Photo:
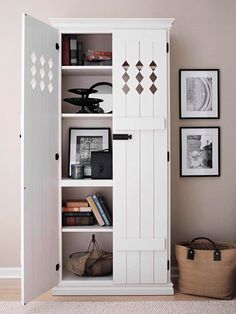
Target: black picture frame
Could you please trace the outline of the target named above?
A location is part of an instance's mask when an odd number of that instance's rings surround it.
[[[193,127],[189,126],[191,127],[180,127],[179,129],[180,151],[180,177],[219,177],[221,174],[220,151],[220,127],[216,126],[208,127],[210,126],[204,127],[206,126],[200,127]],[[186,162],[185,161],[185,166],[186,166],[187,158],[187,152],[188,154],[187,148],[184,148],[183,145],[187,145],[186,140],[184,144],[183,140],[183,131],[186,130],[202,130],[200,129],[205,130],[214,130],[217,132],[214,136],[214,141],[212,141],[212,145],[208,144],[209,147],[211,145],[211,157],[209,159],[214,166],[215,167],[208,167],[202,168],[204,167],[194,168],[190,167],[183,167],[184,161],[183,154],[185,154]],[[198,132],[194,131],[193,133],[192,131],[192,136],[197,136],[202,135]],[[196,161],[197,163],[197,158]],[[212,171],[210,170],[213,169]]]
[[[75,139],[75,137],[95,137],[93,138],[98,137],[104,136],[103,137],[102,147],[98,147],[98,149],[92,149],[89,151],[90,155],[87,160],[86,163],[83,161],[83,157],[80,161],[84,162],[85,168],[84,167],[85,174],[84,172],[84,177],[90,178],[91,176],[91,151],[92,151],[110,150],[111,144],[111,133],[110,128],[102,128],[98,127],[90,128],[91,127],[83,128],[77,128],[71,127],[73,128],[69,128],[69,136],[68,169],[68,177],[71,177],[71,164],[79,162],[78,161],[76,155],[78,154],[77,147],[78,146],[74,147],[74,145],[78,145],[78,139]],[[90,172],[88,175],[89,169],[88,171],[89,167],[90,166]],[[90,161],[90,165],[89,164],[89,159]],[[101,145],[101,143],[98,144]],[[87,170],[86,168],[87,165]]]
[[[179,69],[179,119],[218,119],[220,118],[220,69]],[[194,76],[189,78],[193,78],[201,72],[201,77],[207,79],[201,82],[203,83],[211,78],[211,89],[206,88],[206,92],[210,93],[209,98],[211,98],[212,106],[212,110],[202,110],[196,111],[198,110],[188,111],[186,110],[187,104],[186,100],[187,96],[183,92],[188,89],[185,86],[186,83],[183,78],[187,78],[188,71],[190,76],[191,74]],[[209,86],[209,81],[208,84],[202,84],[202,86]],[[211,77],[208,77],[208,76],[211,71]],[[205,76],[202,75],[205,71]],[[198,78],[200,77],[195,77]]]

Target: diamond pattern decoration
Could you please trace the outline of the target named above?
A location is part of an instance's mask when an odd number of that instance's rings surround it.
[[[50,81],[52,80],[53,76],[53,74],[51,70],[48,72],[48,77]]]
[[[153,72],[155,70],[157,66],[155,62],[153,61],[152,61],[149,66],[150,66],[150,67],[152,70]]]
[[[125,94],[127,95],[130,89],[128,85],[127,84],[127,83],[130,78],[130,77],[127,72],[130,66],[126,60],[122,65],[123,68],[125,72],[122,77],[123,81],[124,79],[125,84],[122,89]]]
[[[53,86],[51,82],[48,84],[48,89],[50,93],[52,92],[53,88]]]
[[[149,77],[152,82],[152,85],[149,87],[151,88],[149,88],[153,95],[156,93],[157,89],[156,85],[153,83],[156,81],[157,77],[155,73],[154,72],[157,67],[156,63],[153,61],[152,61],[149,66],[151,68],[152,72],[150,76]]]
[[[130,66],[129,65],[127,61],[125,61],[122,66],[126,72],[128,70]]]
[[[45,63],[45,60],[43,54],[40,58],[40,62],[42,66],[43,67]]]
[[[154,95],[157,90],[156,86],[153,84],[152,84],[150,88],[150,90]]]
[[[48,63],[49,68],[52,69],[53,65],[53,62],[51,58],[49,58]]]
[[[143,67],[143,65],[140,60],[139,60],[136,65],[136,67],[138,70],[138,75],[137,73],[136,78],[139,84],[138,85],[136,88],[136,92],[137,91],[139,95],[143,92],[144,89],[140,83],[143,79],[144,78],[142,74],[141,75],[141,71]]]
[[[143,88],[140,84],[136,87],[137,92],[140,94],[142,93],[144,89]]]
[[[41,79],[43,79],[45,75],[45,72],[43,68],[42,69],[41,67],[40,72]]]
[[[43,91],[45,87],[44,81],[42,80],[41,79],[39,86],[40,84],[41,91]]]
[[[36,86],[36,82],[35,78],[32,78],[31,83],[30,83],[32,87],[33,91],[34,90]]]
[[[136,79],[139,81],[137,82],[141,82],[143,79],[144,78],[142,74],[140,72],[136,75]]]
[[[142,61],[138,61],[136,65],[136,67],[140,72],[142,70],[143,66],[144,65],[140,62]]]
[[[130,78],[130,77],[126,71],[122,77],[122,78],[126,83]]]
[[[37,59],[35,52],[34,51],[31,55],[32,64],[33,63],[35,63]]]
[[[31,68],[31,72],[33,76],[34,77],[37,71],[35,65],[33,64]]]
[[[154,82],[156,82],[154,81],[158,78],[157,77],[153,71],[152,73],[149,77],[153,83]]]
[[[126,84],[125,84],[122,89],[125,94],[127,95],[130,89],[128,85]]]

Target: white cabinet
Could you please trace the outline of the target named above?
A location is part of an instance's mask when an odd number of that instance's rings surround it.
[[[23,18],[22,89],[22,279],[22,302],[28,302],[52,287],[54,295],[79,295],[170,294],[174,293],[170,277],[170,178],[168,157],[169,153],[169,32],[174,19],[51,19],[52,27],[25,14]],[[113,180],[72,180],[67,178],[68,148],[68,131],[70,127],[95,127],[109,127],[115,135],[127,135],[127,140],[117,139],[112,140],[113,156]],[[83,197],[97,189],[103,193],[113,211],[113,227],[61,227],[61,203],[64,198]],[[72,252],[84,249],[92,233],[96,234],[97,240],[104,249],[113,250],[113,275],[109,277],[101,277],[93,278],[75,276],[62,268],[64,261]],[[67,89],[71,87],[88,87],[98,81],[107,81],[113,83],[113,114],[77,114],[63,104],[62,100],[67,94]],[[63,34],[74,34],[98,45],[107,45],[111,47],[113,55],[113,66],[62,66],[61,61],[61,44]]]

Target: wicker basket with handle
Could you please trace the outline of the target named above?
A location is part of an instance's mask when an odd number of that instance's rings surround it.
[[[232,299],[235,294],[236,261],[236,245],[227,243],[216,242],[204,237],[198,237],[191,241],[181,242],[176,245],[176,256],[179,267],[179,292],[194,295],[204,296],[222,299]]]

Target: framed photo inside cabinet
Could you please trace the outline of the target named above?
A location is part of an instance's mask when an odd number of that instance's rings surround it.
[[[220,127],[180,127],[180,176],[220,176]]]
[[[180,114],[180,118],[183,119],[191,118],[192,119],[219,119],[219,69],[179,69],[179,94]]]
[[[91,177],[91,151],[98,151],[105,150],[109,149],[110,143],[110,128],[70,128],[69,133],[69,168],[68,172],[70,178],[71,174],[71,165],[81,162],[84,166],[84,177]]]

